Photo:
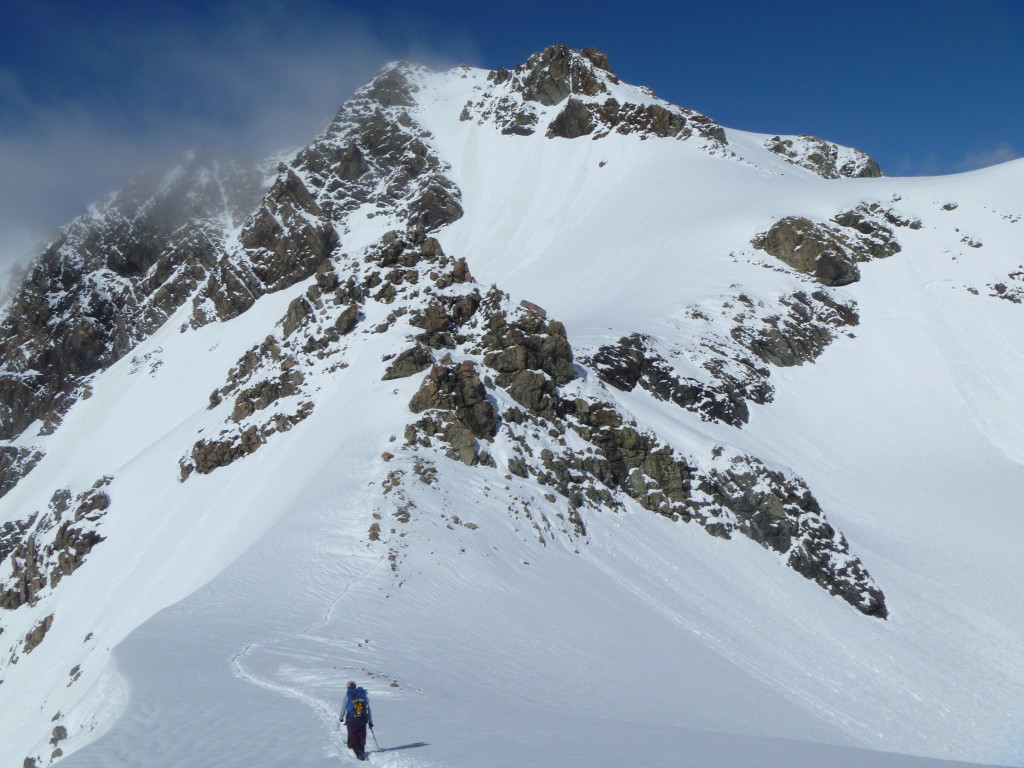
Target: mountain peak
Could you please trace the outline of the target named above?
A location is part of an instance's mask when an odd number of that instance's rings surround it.
[[[574,51],[563,44],[556,44],[532,55],[528,60],[513,71],[501,68],[492,73],[488,79],[498,85],[511,81],[526,101],[534,101],[546,106],[558,104],[575,94],[592,97],[608,92],[607,82],[618,84],[619,80],[610,67],[606,54],[592,47]]]
[[[709,151],[720,152],[728,142],[723,128],[706,115],[657,99],[649,88],[632,86],[622,82],[611,69],[606,54],[592,47],[577,50],[558,43],[536,53],[513,70],[501,68],[488,74],[484,92],[466,104],[461,117],[463,121],[476,119],[478,124],[493,123],[505,134],[531,135],[544,125],[546,137],[571,139],[587,136],[598,139],[613,133],[677,139],[701,138]]]

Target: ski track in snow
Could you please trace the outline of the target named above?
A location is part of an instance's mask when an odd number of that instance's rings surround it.
[[[349,582],[343,591],[337,595],[318,620],[284,637],[270,637],[250,643],[229,658],[236,676],[248,683],[306,704],[313,711],[325,730],[334,734],[329,740],[328,756],[336,758],[345,758],[354,763],[359,763],[345,745],[346,733],[337,716],[344,696],[342,691],[338,700],[321,698],[307,692],[297,685],[278,682],[247,667],[245,661],[257,653],[287,652],[288,647],[325,628],[331,622],[338,607],[355,588],[364,584],[388,561],[383,555],[357,579]],[[426,768],[439,763],[420,760],[404,751],[426,745],[425,742],[379,747],[375,735],[368,731],[367,755],[373,755],[373,764],[409,768]],[[352,676],[356,677],[359,670],[352,666]]]
[[[332,602],[319,620],[283,638],[275,637],[251,642],[231,657],[230,661],[238,676],[250,683],[274,692],[302,701],[315,710],[322,720],[329,721],[331,717],[333,702],[320,699],[304,692],[298,687],[277,683],[246,669],[243,661],[255,652],[272,646],[285,645],[323,628],[329,623],[337,606],[351,591],[356,586],[369,578],[380,565],[386,561],[382,556],[378,561],[356,580],[349,583],[346,587]]]

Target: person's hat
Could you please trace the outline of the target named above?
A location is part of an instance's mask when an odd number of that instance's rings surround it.
[[[349,681],[347,688],[352,689],[356,688],[356,683],[353,681]]]

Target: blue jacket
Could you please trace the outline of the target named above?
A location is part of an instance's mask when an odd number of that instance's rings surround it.
[[[372,725],[372,717],[367,693],[361,686],[356,688],[347,690],[346,698],[340,714],[340,718],[343,723],[350,723],[356,724],[363,722],[367,722]],[[366,702],[365,711],[364,715],[357,717],[354,710],[353,699],[356,694]]]

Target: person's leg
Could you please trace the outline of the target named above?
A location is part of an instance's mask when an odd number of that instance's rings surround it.
[[[357,726],[356,739],[357,746],[355,752],[358,759],[365,760],[366,726],[365,722]]]

